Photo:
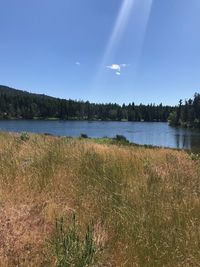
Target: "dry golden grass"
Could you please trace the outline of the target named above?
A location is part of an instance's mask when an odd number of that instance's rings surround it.
[[[94,224],[94,240],[98,249],[98,263],[94,266],[125,266],[129,267],[139,266],[144,267],[149,266],[200,266],[200,162],[191,160],[187,153],[168,149],[151,149],[140,147],[119,146],[108,144],[99,144],[93,140],[83,140],[36,135],[31,135],[29,140],[25,141],[21,140],[19,135],[0,133],[0,266],[58,266],[48,241],[53,236],[55,229],[55,219],[63,216],[68,218],[75,212],[80,226],[79,230],[83,235],[87,226],[92,220]]]

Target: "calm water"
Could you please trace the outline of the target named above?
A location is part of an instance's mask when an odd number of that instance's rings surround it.
[[[90,137],[113,137],[117,134],[123,135],[130,141],[139,144],[145,144],[152,145],[175,148],[186,149],[190,149],[196,151],[200,151],[200,132],[187,129],[176,128],[170,127],[167,123],[133,122],[99,122],[77,121],[32,121],[28,120],[18,121],[13,120],[11,121],[0,121],[0,131],[20,132],[24,131],[38,133],[47,133],[55,135],[66,136],[80,136],[81,133],[87,134]]]

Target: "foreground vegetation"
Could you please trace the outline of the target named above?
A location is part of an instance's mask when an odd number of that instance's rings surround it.
[[[191,156],[185,152],[166,149],[157,149],[126,145],[116,139],[114,143],[107,140],[98,140],[63,138],[39,135],[18,135],[0,133],[0,234],[0,266],[54,266],[61,267],[74,266],[78,267],[93,266],[149,266],[200,266],[200,211],[200,163],[198,157]]]

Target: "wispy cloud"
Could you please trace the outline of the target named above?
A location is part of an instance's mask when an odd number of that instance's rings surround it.
[[[77,62],[74,63],[78,66],[82,65],[81,64],[81,63],[77,61]]]
[[[127,67],[131,64],[121,64],[121,67]]]
[[[120,72],[121,70],[121,66],[118,64],[113,64],[109,66],[106,67],[109,69],[114,70]]]
[[[128,67],[130,65],[128,64],[114,64],[106,66],[106,68],[110,69],[116,72],[114,73],[117,75],[121,75],[121,69],[124,68]]]

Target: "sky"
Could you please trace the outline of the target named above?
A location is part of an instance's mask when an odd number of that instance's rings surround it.
[[[193,96],[195,92],[199,92],[200,84],[200,0],[194,0],[16,0],[0,0],[0,84],[5,85],[35,93],[41,93],[67,99],[86,100],[99,103],[145,103],[166,104],[173,105],[177,104],[180,98],[184,100]]]

